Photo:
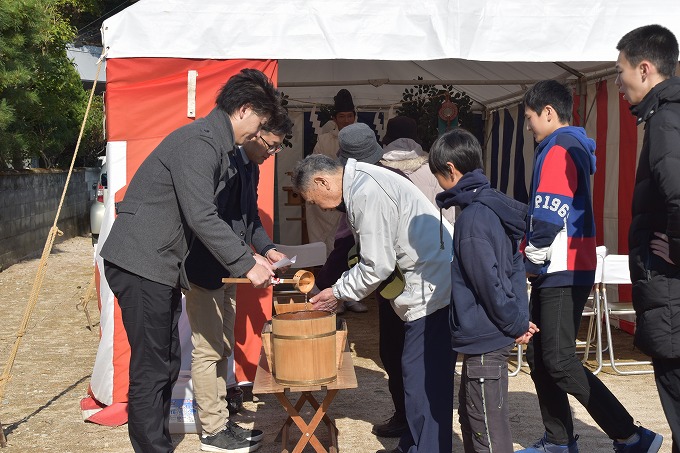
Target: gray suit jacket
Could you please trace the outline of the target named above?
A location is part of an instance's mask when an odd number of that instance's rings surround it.
[[[174,131],[164,139],[144,161],[130,182],[123,200],[117,206],[118,215],[101,251],[101,256],[106,260],[128,271],[150,280],[175,287],[190,288],[184,268],[184,262],[194,238],[200,240],[225,268],[234,276],[243,275],[255,265],[252,250],[217,213],[216,196],[237,173],[229,164],[228,153],[234,146],[233,130],[227,114],[216,107],[209,115]]]

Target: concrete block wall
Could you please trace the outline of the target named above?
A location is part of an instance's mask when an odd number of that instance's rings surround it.
[[[25,258],[40,256],[44,247],[50,229],[53,224],[67,177],[67,172],[43,170],[17,173],[7,172],[0,173],[0,271]],[[94,196],[92,185],[97,179],[98,169],[74,169],[56,227],[64,232],[63,239],[89,234],[89,208]]]

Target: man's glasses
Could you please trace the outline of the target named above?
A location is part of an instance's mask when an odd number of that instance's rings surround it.
[[[262,136],[259,136],[259,137],[265,145],[267,147],[267,151],[269,155],[274,155],[278,153],[283,149],[284,145],[280,144],[275,146],[270,145]]]

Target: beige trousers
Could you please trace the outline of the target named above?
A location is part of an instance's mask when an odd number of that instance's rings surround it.
[[[185,292],[187,316],[192,330],[192,341],[193,345],[191,374],[198,415],[202,426],[203,434],[213,435],[224,429],[229,416],[226,399],[227,391],[228,358],[231,354],[234,341],[234,328],[236,305],[236,285],[230,284],[215,290],[209,290],[193,284],[192,289]]]

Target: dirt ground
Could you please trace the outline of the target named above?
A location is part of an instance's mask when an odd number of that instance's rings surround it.
[[[94,333],[88,330],[85,314],[76,307],[85,295],[93,271],[91,241],[89,237],[80,237],[57,243],[48,261],[48,269],[39,298],[17,356],[10,381],[0,402],[0,418],[8,443],[7,452],[131,452],[126,426],[110,428],[82,422],[78,401],[85,396],[98,344],[97,326]],[[370,433],[371,425],[390,417],[392,409],[384,374],[378,358],[377,337],[377,308],[369,303],[370,311],[365,314],[347,313],[349,337],[359,388],[339,392],[329,411],[339,430],[339,448],[345,452],[369,452],[396,446],[397,440],[378,438]],[[629,410],[635,420],[665,436],[662,452],[671,452],[670,432],[660,405],[652,375],[620,376],[605,368],[599,376]],[[39,260],[33,259],[14,265],[0,273],[0,366],[4,367],[30,295]],[[519,375],[510,379],[510,417],[515,447],[528,446],[543,433],[533,384],[524,366]],[[245,408],[236,418],[239,423],[263,429],[265,436],[260,452],[266,453],[282,451],[275,439],[286,414],[273,395],[264,395],[245,403]],[[579,446],[582,453],[612,451],[611,442],[576,401],[572,400],[576,431],[580,435]],[[175,435],[176,452],[196,452],[200,446],[197,434]],[[618,332],[614,340],[621,358],[640,357],[631,347],[631,336]],[[462,451],[459,427],[454,413],[454,451]],[[94,321],[99,319],[95,300],[90,302],[90,312]],[[324,444],[327,440],[327,435],[319,435]]]

